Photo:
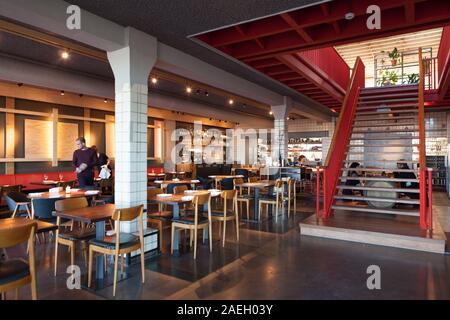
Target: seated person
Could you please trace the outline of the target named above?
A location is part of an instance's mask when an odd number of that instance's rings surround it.
[[[359,180],[351,180],[347,179],[345,183],[346,186],[356,186],[360,184],[362,182]],[[360,177],[360,176],[357,170],[349,170],[347,176],[350,177]],[[353,189],[343,189],[342,194],[351,196],[355,193]],[[361,166],[360,165],[358,162],[353,162],[352,164],[351,162],[350,168],[355,169],[356,169]]]
[[[403,179],[417,179],[417,178],[414,172],[394,172],[394,178]],[[415,182],[400,182],[400,187],[403,189],[418,189],[419,187],[419,183]],[[397,164],[397,168],[400,169],[410,169],[407,163],[405,162],[398,162]],[[412,199],[419,199],[420,197],[420,193],[405,193],[405,195]]]

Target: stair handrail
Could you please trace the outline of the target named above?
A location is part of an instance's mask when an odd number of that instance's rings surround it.
[[[323,169],[323,218],[329,217],[334,194],[336,189],[339,178],[339,174],[341,170],[347,148],[348,143],[352,130],[352,125],[359,97],[359,90],[365,86],[365,66],[360,57],[358,56],[355,62],[351,78],[347,88],[346,93],[337,122],[332,140]]]
[[[426,173],[427,170],[426,165],[426,148],[425,144],[426,140],[425,131],[425,122],[424,99],[424,92],[425,80],[422,50],[420,46],[418,50],[419,68],[418,98],[418,111],[419,133],[419,175],[420,197],[420,225],[422,229],[427,229],[427,221],[426,217],[427,209],[427,202]]]

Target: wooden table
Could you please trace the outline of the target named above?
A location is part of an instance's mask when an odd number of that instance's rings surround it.
[[[56,228],[58,227],[54,224],[34,219],[30,219],[22,217],[18,217],[14,218],[10,218],[0,219],[0,229],[4,229],[18,227],[26,225],[32,223],[36,223],[37,225],[36,233],[48,232],[49,231],[58,229]]]
[[[66,199],[70,198],[87,197],[91,197],[97,195],[101,194],[100,193],[96,194],[86,194],[86,191],[81,190],[79,191],[67,193],[64,191],[56,193],[44,192],[42,192],[42,195],[36,196],[30,196],[30,194],[27,195],[27,198],[32,199]]]
[[[59,184],[57,183],[62,183],[65,181],[48,180],[44,180],[42,181],[30,182],[31,185],[35,185],[48,186],[55,186]]]
[[[191,184],[192,188],[195,189],[195,186],[200,183],[198,180],[162,180],[158,181],[154,181],[154,183],[161,184],[161,188],[165,189],[166,188],[168,184]]]
[[[254,182],[248,182],[240,184],[236,184],[236,186],[241,187],[249,188],[253,188],[255,189],[254,210],[254,220],[252,221],[258,222],[259,202],[260,194],[260,190],[267,187],[269,190],[269,194],[273,194],[273,188],[275,185],[275,181],[271,180],[260,180],[262,181]],[[272,214],[272,206],[268,206],[268,215],[271,216]]]
[[[208,176],[208,177],[215,180],[215,187],[218,188],[219,188],[219,184],[221,180],[229,178],[234,178],[232,179],[239,178],[244,178],[244,176],[242,175],[212,175]]]
[[[192,202],[192,200],[186,200],[182,197],[188,196],[192,196],[196,194],[209,192],[205,190],[205,191],[190,192],[189,194],[181,195],[172,195],[169,197],[161,197],[155,196],[148,198],[148,201],[151,202],[164,204],[172,206],[173,218],[180,218],[180,205]],[[174,249],[174,256],[179,254],[179,230],[177,230],[174,237],[174,241],[173,245]],[[203,207],[203,211],[208,211],[208,204],[206,203]],[[207,227],[206,232],[206,240],[209,236],[208,232],[209,232]],[[211,195],[215,197],[221,195],[220,194]]]
[[[96,240],[102,240],[105,235],[105,221],[110,220],[115,210],[115,204],[107,204],[105,205],[90,207],[80,209],[61,211],[57,211],[52,214],[55,216],[60,217],[68,219],[85,223],[96,223]],[[103,268],[104,264],[104,259],[103,255],[96,255],[96,279],[101,280],[104,278],[104,272]]]

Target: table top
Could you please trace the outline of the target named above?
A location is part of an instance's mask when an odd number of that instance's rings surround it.
[[[159,176],[165,176],[165,173],[157,173],[159,174],[155,173],[148,173],[148,176],[153,176],[151,177],[156,176],[154,177]]]
[[[52,215],[72,220],[79,221],[87,223],[91,223],[103,221],[107,220],[111,218],[115,210],[115,204],[107,204],[105,205],[89,207],[78,209],[62,211],[55,211]]]
[[[263,188],[267,187],[274,186],[276,182],[272,180],[260,180],[262,181],[254,182],[248,182],[240,184],[236,184],[236,186],[254,188]]]
[[[30,182],[30,184],[35,185],[57,185],[59,183],[64,183],[63,179],[62,181],[50,180],[42,180],[44,181],[40,181]]]
[[[165,180],[163,181],[155,181],[155,183],[162,184],[197,184],[201,182],[197,180]]]
[[[192,196],[196,194],[205,193],[209,191],[203,190],[205,191],[201,190],[196,192],[190,192],[189,194],[177,195],[179,194],[174,194],[169,197],[161,197],[155,196],[148,198],[148,201],[166,204],[175,204],[188,203],[192,201],[192,199],[187,199],[183,197]],[[218,196],[221,194],[215,194],[217,195],[212,195],[212,197]]]
[[[17,217],[18,218],[10,218],[0,219],[0,229],[6,229],[18,227],[23,226],[28,224],[37,223],[37,220],[33,220],[25,218],[21,218]]]
[[[85,197],[89,197],[94,196],[99,194],[86,194],[86,191],[81,190],[79,191],[67,193],[65,191],[57,192],[59,193],[42,192],[41,195],[37,196],[33,196],[32,193],[27,195],[27,198],[32,199],[65,199],[70,198]]]
[[[242,175],[211,175],[207,177],[214,179],[218,179],[235,178],[244,178],[244,176]]]

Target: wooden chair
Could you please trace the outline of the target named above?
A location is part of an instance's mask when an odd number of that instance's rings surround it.
[[[221,196],[223,200],[223,212],[217,211],[212,211],[211,216],[212,222],[217,221],[221,224],[223,221],[223,225],[222,246],[224,247],[225,243],[226,231],[226,225],[227,221],[235,220],[236,234],[237,241],[239,241],[239,220],[238,205],[237,207],[238,201],[238,190],[226,190],[221,192]],[[232,201],[231,210],[229,210],[228,203],[230,199]],[[221,225],[218,230],[221,231]]]
[[[80,227],[81,228],[67,232],[60,232],[61,221],[61,217],[58,215],[56,225],[57,223],[58,228],[56,232],[55,243],[54,272],[55,277],[56,276],[57,270],[58,252],[58,248],[59,244],[63,245],[68,246],[71,254],[71,265],[75,265],[75,246],[78,241],[81,241],[83,248],[83,255],[87,264],[87,241],[95,237],[95,230],[89,228],[85,228],[83,223]],[[56,211],[61,211],[74,210],[83,208],[88,207],[88,203],[86,198],[81,197],[79,198],[71,198],[55,201],[55,207]]]
[[[27,217],[31,219],[32,215],[30,209],[31,201],[27,197],[27,195],[19,192],[10,192],[3,196],[9,208],[9,210],[13,212],[12,213],[11,218],[15,218],[17,214],[22,214],[26,213]]]
[[[156,227],[159,232],[160,244],[160,248],[162,252],[164,251],[163,238],[163,230],[170,228],[171,220],[173,216],[171,211],[164,211],[162,203],[158,203],[158,209],[156,212],[148,210],[147,217],[147,224],[152,227]],[[151,189],[147,191],[147,200],[158,195],[164,193],[162,189]],[[148,202],[148,208],[150,208],[151,202]]]
[[[205,239],[205,232],[207,227],[209,227],[209,232],[210,252],[212,252],[212,233],[211,210],[211,196],[209,192],[194,195],[194,197],[192,201],[194,205],[194,215],[185,216],[172,220],[171,237],[171,254],[173,254],[173,250],[174,236],[177,228],[180,229],[186,229],[191,230],[191,236],[193,232],[194,246],[194,259],[196,259],[197,247],[197,234],[199,229],[203,229],[203,242]],[[199,214],[199,207],[205,204],[208,204],[208,217],[206,218]],[[191,238],[191,244],[192,242],[192,236]]]
[[[30,220],[30,222],[18,227],[0,229],[0,248],[7,248],[15,246],[26,241],[28,242],[28,262],[22,259],[12,259],[0,262],[0,292],[3,297],[6,292],[13,289],[16,289],[16,300],[18,297],[18,289],[26,284],[31,283],[31,295],[33,300],[37,299],[36,271],[35,260],[35,236],[37,228],[37,223]]]
[[[112,218],[115,222],[115,230],[116,232],[114,236],[106,236],[102,239],[97,239],[95,238],[89,241],[89,253],[88,276],[88,288],[91,284],[93,258],[95,253],[110,255],[114,256],[114,275],[113,296],[115,296],[118,270],[118,259],[120,254],[123,261],[123,255],[128,254],[136,250],[140,250],[141,263],[142,283],[145,282],[144,248],[143,210],[145,206],[141,205],[136,207],[115,210]],[[136,220],[134,219],[138,219],[139,231],[139,237],[129,233],[120,233],[120,222]]]
[[[236,178],[238,179],[234,179],[234,189],[237,190],[237,202],[240,203],[240,211],[242,214],[243,210],[242,205],[244,202],[246,205],[246,212],[247,220],[249,220],[250,200],[254,200],[254,196],[253,196],[249,194],[244,194],[243,189],[243,187],[236,186],[243,183],[245,183],[244,182],[243,178]]]
[[[99,187],[100,195],[95,196],[95,197],[92,201],[92,205],[103,205],[109,203],[114,203],[114,178],[112,177],[109,179],[103,179],[99,181]]]
[[[189,189],[187,185],[178,185],[173,188],[173,194],[182,195],[185,193],[183,192]]]
[[[268,209],[269,204],[270,205],[274,206],[275,212],[275,222],[277,223],[279,212],[279,208],[281,208],[283,214],[284,210],[284,204],[285,200],[284,195],[284,182],[280,180],[277,180],[275,186],[275,196],[271,195],[261,197],[259,200],[259,206],[258,219],[259,221],[261,217],[262,205],[265,204],[267,209]]]
[[[292,201],[293,205],[294,216],[296,212],[296,197],[297,199],[296,192],[296,180],[291,178],[287,181],[288,186],[287,191],[288,213],[288,218],[290,215],[291,207],[291,203]]]

